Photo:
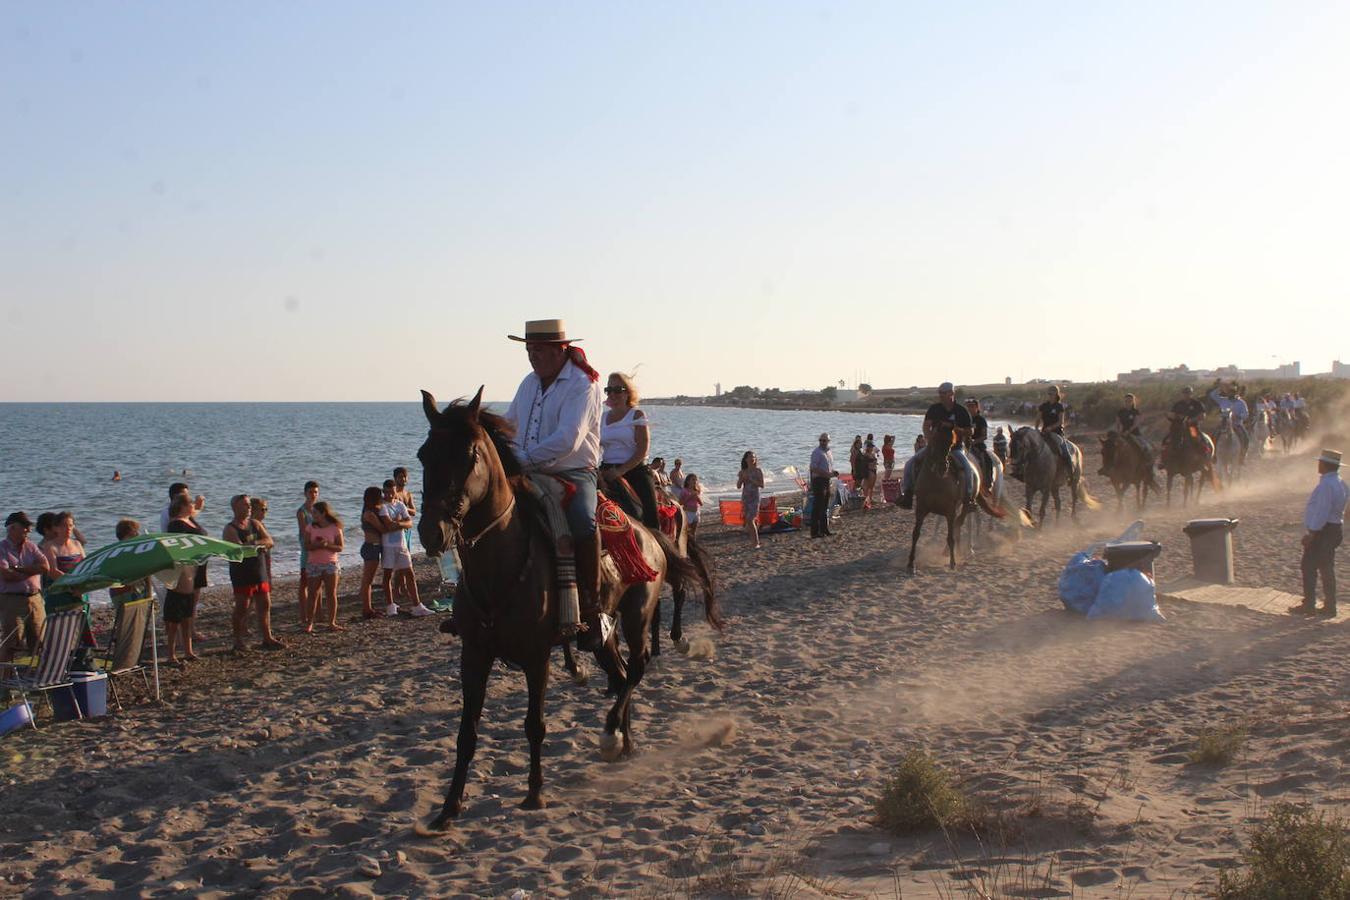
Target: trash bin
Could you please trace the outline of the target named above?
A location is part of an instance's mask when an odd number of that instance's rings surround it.
[[[1159,555],[1163,546],[1157,541],[1120,541],[1108,543],[1103,552],[1107,572],[1133,568],[1144,572],[1150,579],[1154,578],[1153,560]]]
[[[73,672],[70,679],[72,684],[71,688],[60,688],[49,691],[54,716],[57,721],[69,721],[77,718],[82,714],[85,719],[107,715],[107,676],[103,673],[83,673]]]
[[[1236,518],[1192,519],[1182,530],[1190,537],[1194,576],[1197,580],[1219,584],[1231,584],[1234,580],[1234,569],[1232,543],[1232,532],[1239,522]]]

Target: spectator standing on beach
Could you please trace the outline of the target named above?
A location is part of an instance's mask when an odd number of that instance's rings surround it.
[[[615,372],[609,375],[604,389],[606,409],[602,412],[600,427],[601,455],[600,478],[607,495],[621,506],[629,515],[642,521],[644,525],[653,530],[660,529],[657,514],[656,483],[646,463],[650,442],[650,433],[647,416],[638,405],[640,397],[635,381],[626,374]]]
[[[884,475],[884,480],[891,480],[893,477],[893,473],[895,458],[895,435],[885,435],[883,438],[883,443],[881,451]]]
[[[741,500],[745,531],[749,534],[755,548],[760,549],[758,526],[758,517],[761,492],[765,483],[764,475],[756,454],[752,451],[746,451],[743,455],[737,479],[737,486],[741,491]]]
[[[0,543],[0,662],[12,661],[15,650],[21,646],[30,652],[36,649],[45,625],[45,611],[41,590],[41,578],[51,570],[48,559],[29,538],[33,524],[23,511],[10,513],[6,520],[6,536]]]
[[[109,587],[108,591],[110,598],[114,603],[127,602],[151,596],[153,591],[149,577],[118,586]],[[137,520],[127,518],[117,521],[115,528],[115,536],[118,541],[125,541],[140,536],[142,528]]]
[[[182,664],[176,655],[176,646],[181,645],[184,660],[195,660],[199,658],[193,650],[195,609],[198,598],[199,571],[204,576],[205,566],[180,566],[176,578],[166,592],[163,613],[165,623],[167,650],[167,662],[172,665]],[[205,536],[207,532],[191,518],[195,503],[186,492],[180,492],[170,506],[170,518],[165,532],[173,534],[193,534]]]
[[[265,499],[255,496],[250,498],[250,517],[259,529],[263,539],[260,543],[259,555],[264,559],[266,580],[270,585],[275,583],[272,573],[272,549],[275,543],[265,525],[265,520],[269,507]],[[270,608],[270,594],[269,596],[269,610]]]
[[[1342,451],[1324,449],[1318,459],[1319,480],[1306,505],[1304,518],[1305,532],[1302,538],[1303,550],[1301,564],[1303,587],[1303,603],[1293,608],[1294,612],[1311,615],[1316,613],[1316,588],[1319,574],[1322,581],[1325,602],[1320,614],[1330,617],[1337,613],[1336,582],[1334,568],[1336,548],[1342,543],[1344,516],[1350,500],[1350,490],[1340,476]]]
[[[403,503],[396,498],[394,481],[390,479],[385,481],[383,487],[384,503],[381,508],[381,513],[391,528],[384,533],[382,545],[382,563],[386,596],[391,598],[386,610],[386,616],[393,617],[399,615],[400,609],[392,598],[401,585],[413,604],[407,612],[416,617],[431,615],[432,611],[421,603],[412,564],[412,559],[402,536],[402,531],[413,527],[414,522]]]
[[[295,512],[300,550],[300,571],[297,588],[297,595],[302,621],[304,617],[304,609],[307,595],[308,581],[307,571],[308,547],[307,531],[313,521],[313,509],[320,495],[320,484],[316,481],[311,480],[306,482],[303,488],[304,502]]]
[[[862,452],[863,472],[862,494],[864,509],[872,508],[873,495],[877,478],[878,460],[878,453],[873,439],[870,435],[864,443]]]
[[[233,648],[236,653],[245,652],[246,625],[250,607],[256,609],[261,639],[260,648],[278,648],[285,645],[272,634],[270,616],[270,585],[266,552],[272,545],[272,540],[262,525],[254,520],[252,500],[247,494],[239,494],[231,499],[232,520],[223,528],[222,538],[233,543],[258,548],[254,556],[235,562],[230,562],[228,567],[234,600],[232,616]]]
[[[169,523],[172,518],[171,510],[175,498],[180,494],[191,496],[189,484],[179,482],[171,484],[168,490],[169,498],[169,504],[162,510],[159,519],[160,533],[168,532]],[[201,494],[192,499],[193,506],[192,515],[198,515],[204,507],[205,499]]]
[[[344,546],[343,524],[326,501],[318,501],[313,508],[313,522],[307,531],[308,545],[307,570],[308,584],[304,615],[304,631],[311,634],[319,612],[320,593],[326,598],[328,627],[331,632],[347,630],[337,621],[337,591],[340,574],[339,555]]]
[[[362,617],[367,620],[377,617],[378,613],[373,606],[373,582],[381,567],[382,545],[384,535],[390,526],[382,514],[383,493],[380,487],[370,486],[365,489],[360,523],[363,537],[360,553],[363,565],[359,594],[362,604]],[[390,592],[390,585],[387,579],[384,585],[386,607],[392,607],[396,615],[397,608]]]
[[[669,475],[669,481],[677,500],[679,499],[679,491],[684,487],[685,477],[682,467],[682,459],[676,457]]]
[[[828,433],[820,433],[818,446],[812,451],[809,468],[812,506],[811,523],[811,538],[831,536],[831,532],[828,526],[829,504],[829,491],[831,479],[838,476],[829,447],[830,437]]]
[[[700,508],[703,504],[701,486],[697,474],[691,473],[684,477],[684,485],[680,497],[680,502],[685,514],[689,537],[693,538],[696,534],[701,515]]]
[[[849,452],[849,467],[853,490],[857,491],[861,490],[865,476],[863,460],[863,444],[861,435],[856,434]]]
[[[994,453],[999,459],[1001,463],[1006,464],[1008,452],[1008,438],[1004,430],[1003,426],[998,426],[995,434],[992,440],[992,448]]]
[[[401,466],[393,470],[393,478],[395,485],[395,498],[405,506],[409,516],[415,520],[417,516],[417,507],[412,492],[408,488],[408,470]],[[410,555],[413,551],[413,540],[414,528],[403,529],[401,535]],[[396,592],[396,599],[406,599],[408,595],[402,589]],[[453,545],[448,551],[454,553]]]
[[[49,561],[50,571],[48,584],[71,572],[86,557],[83,543],[74,536],[75,528],[73,514],[67,510],[51,515],[46,534],[47,538],[40,546]],[[97,646],[87,595],[66,593],[54,594],[47,592],[46,603],[50,613],[77,606],[83,610],[84,626],[80,643],[83,648],[92,648]]]

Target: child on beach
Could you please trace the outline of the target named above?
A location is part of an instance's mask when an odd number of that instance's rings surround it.
[[[742,492],[742,507],[744,526],[752,541],[755,549],[759,549],[758,516],[761,492],[764,486],[765,479],[756,454],[752,451],[746,451],[743,455],[737,479],[737,486]]]
[[[165,583],[167,588],[163,610],[167,647],[167,662],[171,665],[183,665],[176,655],[176,645],[182,645],[183,661],[199,659],[193,648],[193,630],[198,588],[197,570],[204,570],[204,566],[180,566],[174,581]],[[195,534],[205,536],[207,532],[191,518],[194,508],[193,500],[185,493],[179,493],[170,505],[170,519],[166,528],[167,533]]]
[[[883,444],[881,450],[884,474],[884,480],[891,480],[894,466],[895,456],[895,439],[894,435],[885,435],[883,438]]]
[[[361,523],[363,541],[359,552],[363,563],[359,594],[362,604],[362,618],[367,619],[375,618],[378,614],[373,607],[372,591],[374,578],[380,569],[382,540],[389,524],[381,512],[383,493],[379,487],[371,486],[364,490]],[[386,606],[398,610],[389,591],[389,580],[384,583]]]
[[[337,588],[340,572],[338,555],[344,547],[343,526],[341,521],[326,502],[320,501],[313,505],[313,521],[306,533],[308,547],[307,570],[308,582],[306,602],[302,614],[302,621],[305,633],[312,633],[318,611],[320,590],[325,595],[329,610],[328,627],[331,632],[347,630],[337,622]]]
[[[400,465],[393,470],[392,475],[395,487],[395,499],[403,504],[409,517],[415,520],[417,515],[416,503],[412,493],[407,487],[408,481],[408,470]],[[413,550],[413,533],[412,528],[401,530],[401,536],[410,555]],[[408,594],[402,590],[397,590],[401,585],[396,586],[396,598],[407,598]]]
[[[301,615],[303,621],[308,584],[307,567],[308,546],[306,533],[313,520],[313,508],[319,497],[320,487],[317,481],[310,480],[305,483],[303,490],[305,501],[296,511],[296,516],[300,549],[300,571],[297,592]]]
[[[681,496],[681,504],[685,511],[687,525],[690,538],[695,537],[700,517],[700,508],[703,504],[701,487],[697,474],[690,473],[684,476],[683,489]]]
[[[421,603],[413,570],[411,555],[404,541],[403,531],[411,528],[414,522],[405,505],[397,499],[395,482],[390,478],[383,483],[383,497],[385,501],[381,509],[384,518],[391,527],[382,537],[382,562],[386,596],[390,598],[385,615],[392,617],[400,614],[400,609],[392,599],[395,591],[406,594],[414,605],[408,611],[412,616],[419,617],[434,614]]]
[[[254,556],[229,564],[229,573],[234,596],[232,619],[235,653],[245,652],[246,624],[250,606],[256,608],[262,642],[260,648],[279,648],[285,645],[271,633],[270,612],[270,583],[265,552],[271,545],[271,539],[264,528],[252,518],[252,500],[247,494],[240,494],[231,499],[232,520],[223,528],[222,539],[242,545],[258,547],[258,552]]]

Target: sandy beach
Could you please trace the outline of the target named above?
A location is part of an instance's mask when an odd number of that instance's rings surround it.
[[[609,765],[598,758],[604,680],[573,686],[557,661],[547,709],[544,811],[521,812],[527,760],[524,677],[499,665],[493,676],[465,813],[449,836],[424,840],[411,827],[441,802],[453,760],[459,704],[458,644],[437,632],[438,618],[354,623],[345,634],[296,635],[293,590],[281,587],[277,618],[290,649],[231,657],[221,592],[205,604],[206,658],[182,671],[164,671],[165,702],[153,705],[127,680],[128,707],[102,720],[53,725],[0,738],[5,814],[0,821],[0,894],[32,896],[512,896],[965,896],[966,888],[996,884],[1018,896],[1169,897],[1200,890],[1240,849],[1244,826],[1280,799],[1341,809],[1347,800],[1344,626],[1223,606],[1162,601],[1166,624],[1088,622],[1063,611],[1054,583],[1069,554],[1131,522],[1100,477],[1090,479],[1104,509],[1014,541],[987,544],[952,573],[941,565],[942,544],[924,543],[917,577],[904,574],[912,516],[894,507],[846,515],[834,538],[812,542],[805,531],[768,537],[758,552],[739,533],[709,526],[703,537],[715,559],[729,626],[717,636],[690,611],[692,655],[667,651],[651,666],[634,710],[636,757]],[[1307,455],[1250,464],[1243,484],[1193,508],[1149,506],[1144,536],[1165,544],[1156,567],[1160,583],[1189,574],[1192,559],[1180,526],[1196,515],[1236,516],[1237,583],[1297,592],[1301,506],[1316,477]],[[884,777],[904,751],[925,748],[1006,824],[994,838],[932,832],[898,837],[876,826],[873,806]],[[1188,757],[1202,728],[1243,721],[1249,732],[1237,761],[1224,769],[1193,765]],[[347,573],[344,612],[355,615],[355,573]],[[379,862],[379,877],[361,873],[362,856]],[[423,585],[435,585],[434,569],[422,565]]]

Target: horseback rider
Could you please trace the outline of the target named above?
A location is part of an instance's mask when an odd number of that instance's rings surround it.
[[[964,450],[964,445],[971,435],[972,420],[968,411],[955,402],[954,386],[949,382],[944,382],[938,389],[939,402],[932,404],[926,412],[923,424],[924,447],[916,452],[905,464],[902,477],[902,488],[898,503],[901,508],[913,509],[913,488],[917,463],[924,457],[933,443],[935,430],[940,426],[951,428],[957,437],[957,443],[952,449],[951,455],[957,462],[961,470],[961,476],[966,506],[973,510],[975,506],[976,470]]]
[[[1150,444],[1144,436],[1138,423],[1138,419],[1141,413],[1137,406],[1137,400],[1134,394],[1126,393],[1123,398],[1124,404],[1116,413],[1116,421],[1113,427],[1126,440],[1132,443],[1144,454],[1145,458],[1151,458],[1152,452]]]
[[[504,417],[514,425],[513,449],[525,472],[553,475],[576,490],[564,508],[574,547],[582,628],[576,635],[579,650],[598,650],[603,642],[600,598],[601,546],[596,524],[597,472],[601,459],[601,388],[599,374],[588,364],[584,352],[567,335],[563,319],[527,321],[524,337],[507,336],[525,344],[532,372],[524,377]]]
[[[1037,407],[1036,424],[1049,443],[1072,469],[1073,459],[1071,446],[1064,435],[1065,408],[1060,390],[1057,386],[1051,386],[1047,393],[1048,400]]]
[[[1008,461],[1008,438],[1004,430],[1003,426],[998,426],[992,441],[992,446],[994,454],[998,457],[1000,461],[1006,465]]]
[[[1220,413],[1228,415],[1230,425],[1241,445],[1241,456],[1245,458],[1249,444],[1249,439],[1245,424],[1248,413],[1247,403],[1241,397],[1239,388],[1234,383],[1226,389],[1222,386],[1220,379],[1216,379],[1208,395],[1208,399],[1219,409]]]
[[[974,397],[969,397],[964,402],[972,422],[972,430],[968,453],[972,455],[979,466],[983,476],[982,485],[993,487],[993,460],[987,445],[989,434],[989,427],[987,419],[982,413],[980,401]]]
[[[1192,427],[1199,435],[1199,426],[1205,415],[1204,403],[1194,397],[1194,389],[1189,385],[1182,388],[1182,397],[1172,407],[1167,417],[1171,424],[1168,435],[1164,439],[1162,449],[1163,456],[1167,456],[1172,447],[1179,442],[1190,439]],[[1196,438],[1204,448],[1207,455],[1210,451],[1208,443],[1198,438]]]

